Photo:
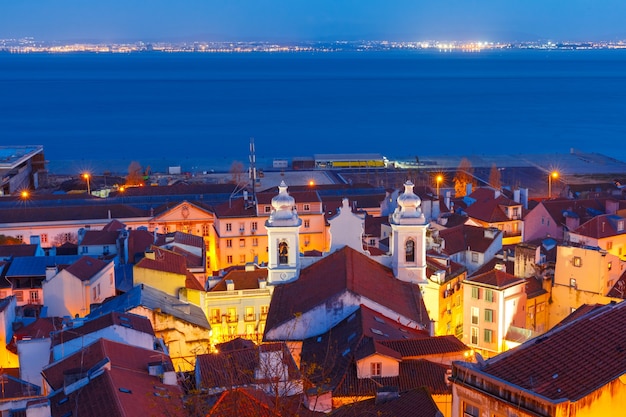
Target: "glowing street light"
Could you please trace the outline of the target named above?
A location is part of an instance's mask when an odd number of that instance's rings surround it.
[[[28,199],[30,196],[30,194],[28,190],[25,189],[21,191],[20,195],[22,199]]]
[[[88,194],[92,194],[90,192],[90,175],[89,173],[85,173],[81,176],[86,180],[87,186],[87,188]]]
[[[548,198],[551,198],[552,184],[552,179],[556,180],[559,176],[559,173],[556,171],[552,171],[549,175],[549,183]]]
[[[439,196],[439,192],[440,184],[443,180],[443,176],[440,174],[436,176],[436,193],[437,197]]]

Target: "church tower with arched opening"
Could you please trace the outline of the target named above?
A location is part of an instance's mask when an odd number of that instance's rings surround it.
[[[295,199],[287,193],[287,185],[282,181],[279,187],[279,193],[271,200],[272,210],[270,216],[265,225],[267,231],[268,245],[268,282],[271,284],[278,284],[292,281],[298,278],[300,268],[299,249],[299,231],[302,221],[297,214],[295,207]]]
[[[410,181],[404,183],[404,193],[397,198],[398,206],[390,216],[390,224],[392,231],[390,246],[392,257],[392,267],[395,277],[403,281],[418,283],[426,283],[426,235],[427,223],[421,209],[421,200],[413,191],[414,184]]]

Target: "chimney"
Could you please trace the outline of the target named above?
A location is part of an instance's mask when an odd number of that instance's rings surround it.
[[[46,269],[46,281],[48,281],[54,277],[58,272],[58,269],[56,265],[52,266],[47,266]]]
[[[513,200],[518,203],[521,203],[521,194],[520,189],[515,189],[513,195]]]
[[[466,194],[467,196],[471,195],[472,191],[472,183],[468,183],[466,186]]]
[[[235,291],[235,286],[233,281],[231,280],[226,280],[226,283],[227,291]]]
[[[497,199],[500,195],[501,194],[499,190],[494,190],[494,199]]]
[[[155,252],[151,250],[149,250],[145,252],[145,258],[153,260],[155,260]]]
[[[268,282],[264,279],[259,279],[258,281],[259,289],[266,289],[267,283]]]

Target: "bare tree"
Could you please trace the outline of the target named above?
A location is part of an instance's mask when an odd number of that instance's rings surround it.
[[[476,184],[476,183],[473,175],[474,171],[470,161],[466,158],[462,158],[456,172],[455,176],[453,180],[455,185],[455,197],[464,197],[467,193],[467,188],[468,184],[472,184],[473,188]]]
[[[126,186],[132,186],[143,185],[144,181],[142,171],[142,166],[136,161],[132,161],[128,168],[128,174],[126,178]]]
[[[490,171],[489,180],[489,185],[494,188],[498,190],[502,188],[501,179],[501,174],[495,163],[493,163]]]
[[[231,182],[235,184],[240,185],[247,181],[245,174],[245,169],[243,163],[239,161],[234,161],[231,166],[229,171],[232,177]]]

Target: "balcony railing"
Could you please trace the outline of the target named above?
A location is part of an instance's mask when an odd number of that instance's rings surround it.
[[[237,314],[233,315],[227,315],[226,317],[226,321],[229,323],[235,323],[239,321],[239,315]]]
[[[248,322],[252,322],[256,321],[256,314],[252,313],[253,314],[245,314],[244,317],[244,321]]]

